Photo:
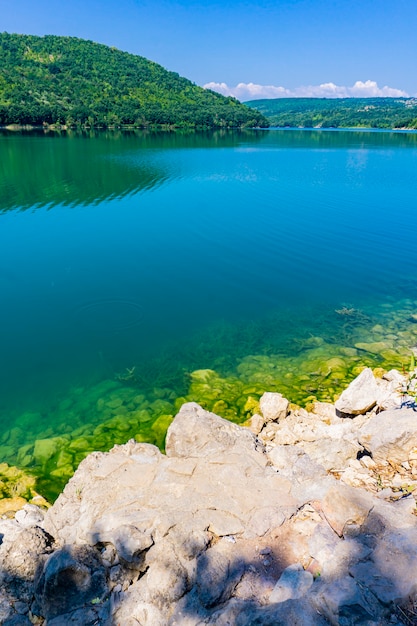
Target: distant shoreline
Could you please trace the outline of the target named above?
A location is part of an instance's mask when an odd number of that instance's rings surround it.
[[[417,130],[417,98],[368,97],[363,98],[281,98],[245,101],[246,105],[263,114],[268,120],[271,126],[304,128],[347,129],[361,128],[395,130]]]
[[[224,131],[228,132],[253,130],[256,131],[312,131],[335,132],[364,132],[413,134],[417,134],[417,129],[413,128],[387,128],[383,127],[379,128],[371,127],[323,127],[317,126],[313,127],[295,126],[271,126],[267,128],[256,127],[250,128],[244,128],[240,127],[232,128],[211,128],[206,127],[198,128],[183,128],[174,126],[162,125],[153,125],[140,127],[131,125],[110,126],[106,127],[100,126],[85,126],[77,127],[62,125],[28,125],[11,124],[9,125],[0,125],[0,131],[18,132],[23,131],[29,132],[36,131],[52,132],[71,131],[79,132],[98,131],[146,131],[169,132],[191,132]]]
[[[268,128],[262,130],[288,130],[305,131],[346,132],[386,132],[390,133],[394,132],[409,133],[417,133],[417,129],[407,128],[390,128],[358,127],[329,127],[331,128],[324,127],[282,126],[272,126]]]

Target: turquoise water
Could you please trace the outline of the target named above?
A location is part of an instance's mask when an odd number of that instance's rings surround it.
[[[94,432],[104,419],[96,409],[100,399],[125,408],[118,412],[132,422],[124,437],[146,431],[158,416],[175,412],[175,398],[192,395],[192,371],[211,368],[223,377],[239,377],[247,357],[269,357],[288,365],[288,359],[298,359],[293,378],[311,354],[307,341],[354,350],[354,342],[392,340],[386,349],[405,357],[414,340],[413,311],[417,312],[417,249],[416,241],[417,133],[271,130],[205,134],[135,133],[47,134],[0,132],[0,230],[1,346],[0,451],[5,461],[49,474],[58,462],[52,454],[46,461],[30,447],[34,441],[65,436],[67,444],[75,431],[93,446]],[[148,403],[161,402],[142,424],[131,415],[142,393]],[[355,364],[368,360],[376,367],[396,358],[356,349]],[[98,448],[123,438],[121,432],[112,440],[110,425],[107,440],[95,438]],[[344,369],[347,377],[353,372],[350,360]],[[82,458],[73,454],[66,467]],[[331,392],[342,384],[341,373]],[[291,400],[300,401],[300,389]]]

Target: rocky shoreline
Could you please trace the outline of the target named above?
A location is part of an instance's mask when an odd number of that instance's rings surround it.
[[[278,392],[311,412],[316,401],[334,403],[344,387],[366,367],[371,367],[377,376],[395,368],[411,367],[410,358],[417,336],[416,301],[406,300],[380,304],[378,311],[360,310],[347,306],[327,311],[311,331],[303,327],[301,335],[291,334],[290,344],[283,350],[263,342],[265,327],[247,328],[230,326],[210,329],[210,339],[204,334],[185,348],[185,356],[178,357],[178,351],[135,365],[91,384],[76,384],[54,397],[39,403],[29,396],[20,408],[11,406],[2,412],[3,425],[0,438],[0,497],[7,498],[18,495],[30,500],[39,493],[52,502],[56,499],[83,459],[94,450],[106,451],[131,439],[153,444],[162,449],[168,426],[183,404],[195,401],[209,411],[240,424],[259,411],[259,400],[265,391]],[[280,319],[273,317],[266,321],[266,336],[270,338],[281,333]],[[215,353],[224,355],[215,360],[206,355],[214,348]],[[192,369],[198,363],[215,369]],[[233,347],[242,343],[242,349],[237,352]],[[23,475],[19,479],[15,465]],[[196,345],[200,356],[195,358]],[[29,486],[37,478],[34,487]]]
[[[161,626],[318,624],[405,625],[416,623],[414,606],[417,596],[417,417],[413,397],[413,379],[393,370],[378,378],[366,367],[333,404],[314,402],[310,411],[294,407],[279,393],[265,393],[260,400],[260,411],[244,426],[238,426],[190,402],[183,405],[168,429],[165,455],[156,446],[132,440],[105,453],[93,452],[83,461],[49,511],[28,503],[10,519],[0,519],[0,622],[6,626],[45,624],[51,626],[107,624]]]

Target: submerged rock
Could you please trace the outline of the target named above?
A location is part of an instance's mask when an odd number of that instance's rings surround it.
[[[364,342],[360,342],[355,344],[355,348],[372,353],[373,354],[378,354],[386,350],[393,348],[393,342],[379,341],[377,342],[369,342],[371,343]]]
[[[8,463],[0,463],[0,496],[3,498],[23,498],[26,500],[37,494],[34,490],[36,482],[35,477],[28,472],[7,464]],[[2,501],[0,498],[0,504]]]

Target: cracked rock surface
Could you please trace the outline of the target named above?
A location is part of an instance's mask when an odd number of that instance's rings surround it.
[[[268,415],[251,420],[251,428],[238,426],[206,411],[195,403],[184,404],[168,430],[165,455],[152,445],[131,441],[106,453],[92,453],[82,463],[52,508],[44,516],[32,507],[12,520],[0,520],[1,560],[0,623],[10,626],[14,624],[81,625],[95,624],[157,626],[317,624],[408,625],[406,608],[417,594],[417,521],[414,498],[417,414],[410,409],[395,408],[385,393],[387,411],[363,401],[363,413],[339,416],[332,405],[317,403],[312,414],[301,409],[291,412],[281,395],[268,394],[261,404]],[[377,437],[378,420],[392,428]],[[361,396],[367,395],[361,377]],[[371,395],[376,385],[370,380]]]

